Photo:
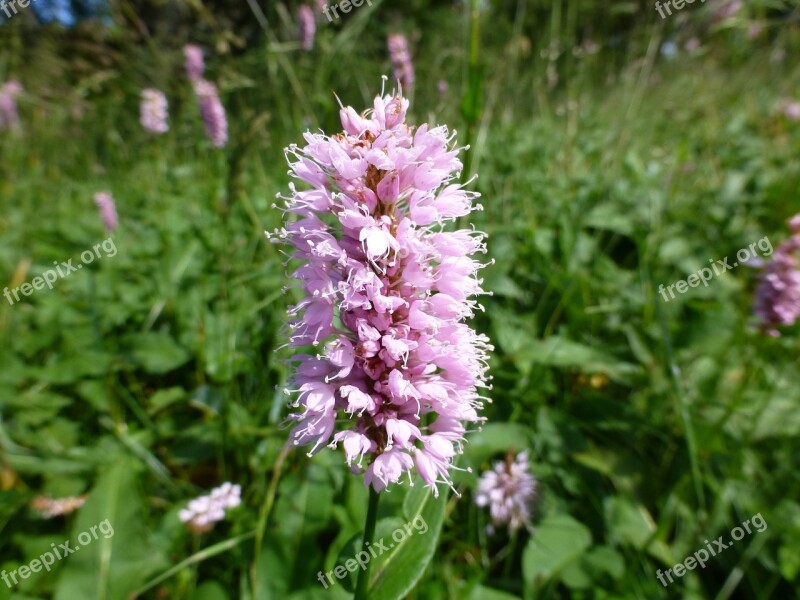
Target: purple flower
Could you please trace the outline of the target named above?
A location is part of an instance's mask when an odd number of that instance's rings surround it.
[[[220,148],[226,145],[228,138],[228,126],[224,108],[220,100],[216,86],[205,80],[200,80],[195,82],[195,91],[200,103],[200,110],[207,134],[213,146]]]
[[[299,36],[303,50],[309,51],[313,49],[316,31],[316,26],[315,15],[312,9],[306,5],[301,5],[298,10]]]
[[[191,44],[184,46],[183,51],[185,62],[185,67],[188,78],[193,82],[202,79],[205,69],[203,51],[199,46]]]
[[[97,192],[94,197],[94,199],[99,211],[105,227],[109,232],[116,230],[118,226],[118,218],[114,200],[112,196],[109,192]]]
[[[305,133],[305,147],[291,146],[286,151],[292,175],[308,190],[290,186],[291,196],[285,197],[288,223],[273,236],[295,247],[293,257],[301,263],[292,276],[301,283],[305,297],[289,310],[289,347],[314,346],[317,352],[295,354],[296,369],[291,382],[296,399],[291,405],[303,410],[288,417],[296,425],[291,434],[294,445],[312,445],[310,456],[326,445],[343,445],[347,463],[354,472],[365,472],[365,483],[379,492],[414,468],[436,495],[438,482],[452,486],[449,474],[464,439],[464,422],[480,422],[487,377],[487,354],[492,348],[487,337],[476,333],[464,322],[478,305],[472,297],[484,293],[477,272],[484,266],[471,256],[486,251],[483,233],[468,229],[446,232],[445,225],[482,207],[471,202],[479,195],[465,190],[455,181],[462,167],[446,127],[410,127],[405,120],[409,102],[401,96],[376,97],[373,110],[360,115],[350,106],[339,111],[344,131],[331,137],[320,133]]]
[[[179,517],[182,522],[187,523],[190,529],[199,533],[211,530],[216,522],[222,521],[227,510],[237,507],[241,504],[241,486],[225,482],[221,487],[213,489],[209,495],[200,497],[189,502],[188,507],[179,512]]]
[[[764,29],[764,24],[761,22],[754,22],[750,24],[747,30],[746,36],[748,40],[753,40],[758,38],[763,33]]]
[[[774,337],[780,337],[777,326],[790,326],[800,318],[800,268],[797,261],[796,255],[800,247],[800,213],[791,219],[789,223],[794,235],[783,243],[776,249],[772,258],[764,267],[756,293],[753,312],[760,322],[760,328],[762,332]]]
[[[168,114],[168,102],[164,94],[160,90],[149,88],[142,91],[142,97],[140,105],[140,122],[147,131],[158,134],[162,134],[168,131],[169,127],[167,122]]]
[[[406,37],[401,34],[390,34],[387,39],[387,44],[394,71],[394,79],[399,82],[402,87],[406,89],[411,89],[415,80],[414,68]]]
[[[16,101],[16,96],[21,93],[23,88],[19,82],[15,80],[11,80],[0,86],[0,131],[17,129],[19,125],[19,119]]]
[[[792,100],[787,99],[782,101],[780,105],[780,109],[786,118],[792,121],[796,121],[800,120],[800,102]]]
[[[483,473],[479,481],[475,501],[478,506],[489,507],[493,525],[508,525],[509,530],[514,531],[522,526],[531,524],[531,508],[537,492],[537,481],[529,471],[527,452],[520,452],[513,461],[510,454],[505,462],[495,462],[494,468]]]
[[[743,5],[742,0],[726,0],[718,4],[720,5],[713,11],[713,19],[717,21],[725,20],[734,16],[742,9]]]

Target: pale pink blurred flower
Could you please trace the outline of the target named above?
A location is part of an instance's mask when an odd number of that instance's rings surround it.
[[[387,44],[394,71],[394,78],[404,89],[411,89],[415,80],[415,74],[411,55],[408,46],[407,38],[401,34],[390,34],[387,39]]]
[[[20,94],[23,90],[23,86],[19,81],[15,80],[10,80],[4,84],[3,83],[2,91],[13,96]]]
[[[717,3],[718,7],[713,10],[713,20],[720,21],[733,17],[742,9],[743,5],[742,0],[724,0]]]
[[[105,228],[110,232],[116,230],[118,226],[118,218],[115,203],[111,193],[104,191],[96,193],[94,197],[95,203],[99,211]]]
[[[701,42],[699,38],[695,37],[691,37],[686,41],[684,45],[684,49],[689,52],[694,52],[701,47]]]
[[[749,26],[747,31],[746,36],[748,40],[754,40],[760,36],[764,29],[764,24],[760,22],[754,22]]]
[[[192,81],[199,81],[203,76],[205,68],[204,61],[203,50],[197,45],[190,44],[183,47],[183,51],[185,60],[185,67],[188,78]]]
[[[213,146],[220,148],[226,145],[228,138],[228,125],[225,111],[220,99],[217,89],[215,85],[205,80],[200,80],[195,83],[195,91],[200,103],[200,110],[207,134]]]
[[[153,133],[162,134],[168,131],[169,127],[167,122],[168,116],[168,102],[166,97],[160,90],[149,88],[142,91],[142,97],[140,105],[140,122],[145,129]]]
[[[794,121],[800,120],[800,102],[792,100],[787,99],[782,102],[780,107],[783,114],[787,119]]]
[[[299,36],[301,45],[304,50],[308,51],[313,50],[316,31],[316,19],[313,11],[309,6],[304,4],[299,7],[298,13]]]
[[[510,455],[505,462],[495,462],[493,469],[484,472],[479,481],[475,502],[479,506],[489,508],[493,526],[507,525],[510,531],[516,530],[525,525],[530,525],[532,507],[536,494],[538,485],[536,479],[529,471],[527,452],[521,452],[512,460]],[[489,530],[493,531],[494,527]]]
[[[16,101],[16,96],[22,92],[22,86],[17,80],[11,80],[0,86],[0,131],[17,129],[19,126],[19,119]]]
[[[179,512],[179,519],[188,525],[191,530],[198,533],[206,532],[212,529],[215,523],[223,520],[227,510],[237,507],[241,504],[241,486],[227,482],[219,487],[212,490],[209,495],[197,498],[189,502],[188,507]]]
[[[760,328],[762,332],[773,337],[779,337],[780,333],[776,327],[793,325],[800,317],[800,266],[798,265],[797,254],[800,249],[800,213],[788,221],[793,234],[776,249],[770,261],[762,264],[763,272],[760,277],[760,283],[756,292],[753,312],[760,322]]]
[[[86,503],[87,495],[82,495],[74,497],[53,498],[42,496],[37,496],[32,499],[31,504],[31,508],[45,519],[48,519],[72,513],[82,507]]]

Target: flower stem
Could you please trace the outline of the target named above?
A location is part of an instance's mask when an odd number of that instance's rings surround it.
[[[379,494],[370,486],[370,491],[368,508],[364,533],[362,544],[362,551],[369,554],[367,544],[372,543],[374,536],[376,524],[379,499]],[[367,562],[366,566],[359,575],[355,593],[354,600],[366,600],[368,591],[371,566],[371,562]]]
[[[293,446],[286,445],[281,452],[275,464],[271,481],[260,510],[258,523],[255,533],[255,545],[254,552],[255,556],[251,570],[251,575],[253,591],[253,598],[259,598],[261,593],[259,586],[260,580],[258,574],[259,569],[261,565],[261,553],[266,526],[272,509],[284,462]]]

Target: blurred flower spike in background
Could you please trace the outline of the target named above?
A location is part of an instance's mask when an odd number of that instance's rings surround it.
[[[481,476],[474,502],[479,506],[489,508],[492,521],[489,531],[493,534],[496,526],[507,525],[510,532],[531,524],[532,505],[536,497],[538,485],[536,479],[530,472],[527,452],[521,452],[514,457],[510,452],[505,461],[497,461],[492,469],[485,471]]]
[[[769,261],[763,267],[764,271],[761,276],[755,299],[754,313],[760,322],[760,327],[763,332],[773,337],[779,337],[780,333],[777,328],[781,326],[792,326],[800,317],[800,266],[798,262],[797,255],[800,250],[800,213],[788,221],[793,234],[789,239],[780,244]]]

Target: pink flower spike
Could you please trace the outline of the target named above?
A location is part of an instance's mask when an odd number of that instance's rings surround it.
[[[408,42],[405,36],[401,34],[390,34],[387,39],[387,44],[391,60],[394,70],[394,78],[404,89],[408,90],[412,88],[415,80],[414,68],[412,62],[412,58],[408,46]]]
[[[465,440],[465,422],[482,422],[483,389],[488,389],[487,360],[492,347],[487,337],[474,332],[464,321],[472,315],[477,295],[484,294],[477,273],[485,266],[471,257],[486,250],[483,233],[469,229],[449,231],[448,224],[480,207],[472,203],[477,196],[456,182],[462,167],[447,128],[423,125],[416,129],[406,123],[408,101],[400,96],[376,97],[372,109],[361,114],[343,105],[340,114],[343,131],[332,136],[307,132],[304,145],[285,149],[291,176],[296,180],[285,199],[286,224],[268,237],[293,248],[291,258],[300,263],[291,275],[301,288],[302,299],[288,310],[288,346],[299,350],[292,360],[296,366],[286,393],[295,398],[288,421],[296,425],[289,436],[294,445],[311,445],[310,455],[325,445],[335,448],[341,441],[350,470],[364,473],[364,484],[380,492],[415,470],[436,495],[439,482],[452,487],[450,475]]]
[[[167,122],[168,114],[168,102],[164,94],[160,90],[149,88],[142,91],[142,98],[140,106],[140,121],[143,127],[148,131],[157,134],[161,134],[165,133],[170,129]]]
[[[184,46],[183,50],[185,61],[185,67],[187,75],[190,81],[195,82],[201,80],[204,74],[205,68],[203,51],[199,46],[191,44]]]
[[[496,462],[493,469],[484,472],[479,481],[475,502],[478,506],[489,507],[493,525],[507,525],[509,530],[513,531],[523,526],[530,526],[532,506],[535,499],[538,487],[537,481],[529,471],[527,452],[521,452],[512,460],[511,456],[504,462]]]
[[[760,323],[761,332],[772,337],[780,337],[779,326],[790,326],[800,320],[800,264],[798,264],[797,254],[800,249],[800,213],[791,218],[788,223],[793,235],[776,248],[770,260],[759,265],[762,270],[759,286],[756,291],[753,312]]]
[[[303,50],[308,51],[313,50],[316,32],[316,21],[314,11],[307,5],[301,5],[298,10],[298,19],[300,43]]]
[[[205,80],[200,80],[195,82],[195,91],[200,103],[200,112],[205,125],[206,132],[214,147],[221,148],[226,145],[228,138],[228,127],[226,114],[215,85]]]
[[[94,199],[100,213],[105,228],[110,232],[112,232],[118,228],[118,218],[115,203],[112,195],[108,192],[99,192],[95,194]]]
[[[22,92],[22,86],[17,80],[11,80],[0,86],[0,131],[9,130],[16,130],[19,126],[19,119],[16,101],[16,96]]]

